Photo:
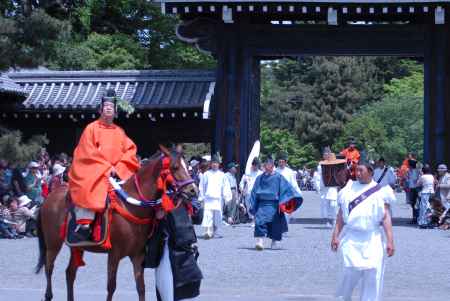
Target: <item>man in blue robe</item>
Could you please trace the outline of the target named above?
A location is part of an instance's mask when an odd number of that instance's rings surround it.
[[[274,163],[272,158],[268,158],[264,166],[265,172],[257,177],[250,197],[250,213],[255,216],[255,226],[254,235],[257,240],[256,245],[257,250],[264,250],[264,237],[269,237],[272,241],[271,247],[273,249],[277,248],[277,244],[282,238],[282,234],[288,231],[288,226],[283,213],[291,213],[298,209],[302,203],[303,199],[300,193],[280,174],[274,170]]]

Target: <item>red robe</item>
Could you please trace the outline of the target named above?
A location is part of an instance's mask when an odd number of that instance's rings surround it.
[[[352,166],[350,168],[351,177],[354,181],[356,178],[356,171],[357,163],[358,165],[360,159],[360,155],[359,151],[355,148],[351,149],[349,148],[345,148],[340,154],[344,156],[346,158],[348,165]]]
[[[136,155],[137,150],[136,146],[119,126],[106,124],[99,119],[89,124],[83,132],[78,145],[74,152],[73,161],[69,173],[69,190],[73,203],[77,206],[99,212],[103,211],[108,190],[110,184],[108,178],[113,169],[122,180],[126,180],[138,170],[139,164]]]
[[[341,155],[345,156],[347,162],[351,162],[353,164],[358,164],[358,163],[360,159],[360,155],[359,151],[355,148],[352,149],[352,150],[349,148],[345,148],[341,153]]]

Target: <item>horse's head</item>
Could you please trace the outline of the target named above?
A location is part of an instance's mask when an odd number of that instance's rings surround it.
[[[198,197],[198,189],[194,181],[191,177],[188,171],[187,166],[183,157],[182,149],[178,147],[173,149],[172,151],[168,150],[165,146],[160,145],[160,149],[162,153],[165,157],[170,158],[170,170],[172,175],[174,179],[174,183],[172,185],[175,190],[175,197],[180,198],[184,201],[190,201],[194,198]]]

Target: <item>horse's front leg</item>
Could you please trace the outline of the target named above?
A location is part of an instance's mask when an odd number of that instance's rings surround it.
[[[81,263],[83,255],[83,251],[79,250],[75,251],[74,249],[71,249],[71,254],[69,263],[66,269],[66,274],[67,296],[67,300],[70,301],[74,301],[74,283],[76,278],[76,274],[79,266]],[[79,252],[76,255],[75,252]]]
[[[145,292],[144,271],[143,264],[144,258],[144,254],[139,254],[134,256],[130,256],[130,259],[133,265],[134,276],[135,278],[136,284],[136,288],[138,293],[139,299],[139,301],[145,301]]]
[[[107,297],[107,301],[112,301],[112,298],[114,293],[116,289],[116,282],[118,267],[119,263],[121,259],[119,255],[112,252],[111,251],[108,255],[108,278],[107,289],[108,293]]]

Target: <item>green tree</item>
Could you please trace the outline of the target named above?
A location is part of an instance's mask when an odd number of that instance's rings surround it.
[[[21,131],[11,131],[1,128],[0,131],[0,157],[5,159],[11,162],[15,162],[22,166],[26,164],[32,160],[36,159],[42,147],[48,144],[48,140],[45,136],[37,135],[32,137],[26,141],[24,141]]]
[[[295,60],[283,60],[268,64],[263,72],[263,80],[271,83],[263,83],[263,87],[267,87],[271,90],[262,96],[262,120],[277,128],[288,128],[294,132],[302,144],[312,143],[317,149],[327,145],[332,145],[337,137],[342,133],[345,123],[364,105],[381,99],[383,91],[383,78],[378,75],[378,70],[372,58],[336,57],[308,57]]]
[[[282,152],[287,153],[289,157],[288,159],[290,165],[298,168],[306,165],[310,167],[316,165],[318,155],[313,145],[311,144],[301,145],[296,137],[290,131],[283,129],[273,129],[263,123],[261,129],[261,137],[262,153],[266,156],[276,155]]]
[[[420,159],[423,155],[423,137],[424,133],[423,126],[423,73],[415,70],[420,70],[420,66],[414,65],[410,76],[400,79],[393,79],[389,84],[385,85],[386,94],[382,101],[364,107],[351,121],[346,124],[345,129],[341,136],[338,140],[336,146],[339,148],[343,147],[347,139],[351,136],[355,137],[366,150],[370,159],[376,159],[382,155],[391,165],[400,165],[407,152],[412,151],[418,153]]]
[[[147,67],[141,63],[145,61],[145,50],[132,38],[124,34],[112,34],[114,35],[92,33],[86,40],[79,44],[71,42],[67,43],[61,43],[57,51],[57,55],[51,66],[56,69],[63,66],[65,70],[87,70],[110,69],[142,69]]]
[[[28,9],[24,10],[19,6],[13,5],[9,6],[5,9],[1,10],[0,15],[0,70],[4,70],[13,67],[22,67],[20,66],[30,67],[37,66],[47,61],[53,55],[53,45],[70,27],[69,23],[60,20],[49,15],[42,9]],[[8,1],[7,3],[19,4],[21,2]]]

